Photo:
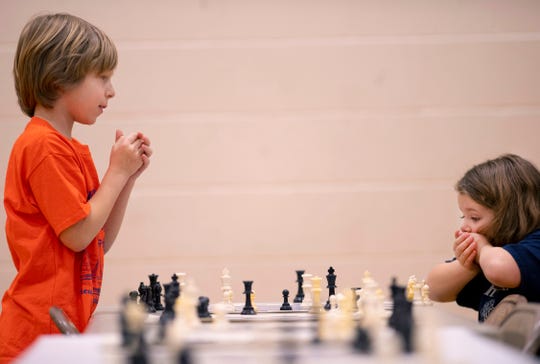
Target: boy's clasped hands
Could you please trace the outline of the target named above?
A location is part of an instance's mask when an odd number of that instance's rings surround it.
[[[112,148],[110,158],[110,167],[119,171],[119,173],[124,173],[128,177],[135,179],[149,166],[151,154],[154,152],[150,146],[151,143],[149,138],[140,132],[134,132],[126,135],[120,130],[116,130],[115,143]]]

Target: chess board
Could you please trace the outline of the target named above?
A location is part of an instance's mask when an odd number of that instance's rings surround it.
[[[332,340],[317,343],[317,321],[312,314],[303,310],[282,312],[277,310],[279,303],[259,304],[257,315],[240,315],[241,305],[235,305],[235,311],[227,315],[229,324],[225,327],[216,327],[211,323],[202,323],[185,334],[182,340],[183,353],[191,358],[187,363],[202,364],[256,364],[293,363],[298,364],[359,363],[371,363],[392,362],[422,364],[441,363],[499,363],[518,362],[522,364],[537,363],[534,358],[524,357],[517,352],[477,333],[475,324],[440,310],[436,305],[427,307],[420,306],[414,307],[418,329],[425,329],[427,324],[435,325],[429,333],[429,353],[423,348],[411,354],[405,354],[389,350],[374,352],[370,354],[358,352],[347,342]],[[42,337],[17,364],[43,362],[90,364],[100,363],[113,364],[129,362],[127,352],[122,346],[119,319],[120,311],[118,307],[100,309],[95,315],[86,334],[69,336],[55,335]],[[148,314],[145,325],[148,341],[146,352],[148,364],[178,364],[177,351],[171,349],[169,344],[151,342],[152,331],[157,331],[160,313]],[[390,349],[392,339],[389,335],[380,343]],[[463,349],[466,342],[467,350]]]

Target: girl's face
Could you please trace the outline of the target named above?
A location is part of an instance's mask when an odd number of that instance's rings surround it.
[[[462,193],[458,193],[457,199],[459,208],[462,213],[462,222],[460,228],[462,232],[478,233],[482,234],[491,224],[494,218],[494,212],[490,209],[475,202],[469,195]]]

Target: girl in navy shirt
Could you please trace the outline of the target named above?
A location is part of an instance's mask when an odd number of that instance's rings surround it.
[[[453,247],[455,257],[450,261],[436,265],[428,274],[426,282],[430,288],[430,298],[435,301],[444,302],[456,301],[458,305],[478,310],[478,320],[483,322],[498,303],[509,294],[520,294],[531,302],[540,302],[540,171],[530,162],[516,155],[508,154],[475,166],[465,173],[456,185],[458,205],[463,215],[461,226],[455,233]]]

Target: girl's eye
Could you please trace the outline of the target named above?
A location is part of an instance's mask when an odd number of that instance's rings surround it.
[[[459,217],[461,218],[459,219],[463,219],[467,218],[473,221],[473,222],[477,222],[482,218],[478,217],[466,217],[463,215]]]

